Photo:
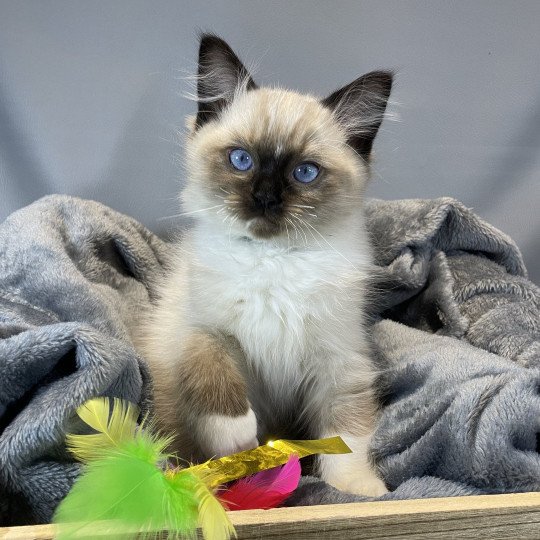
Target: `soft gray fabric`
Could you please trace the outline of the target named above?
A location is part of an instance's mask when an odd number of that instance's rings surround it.
[[[419,498],[462,496],[484,494],[481,490],[470,485],[466,485],[431,476],[409,477],[394,490],[378,498],[355,495],[339,491],[316,477],[303,477],[298,488],[290,498],[286,501],[285,506],[307,506],[325,504],[338,504],[356,502],[364,502],[378,500],[397,500]]]
[[[367,202],[367,223],[374,241],[378,266],[372,297],[373,340],[381,365],[388,366],[385,375],[386,404],[374,444],[374,454],[392,492],[383,499],[457,495],[539,489],[540,466],[536,435],[539,430],[539,289],[528,281],[520,254],[511,240],[452,199]],[[151,307],[153,277],[160,272],[167,258],[167,245],[134,220],[95,202],[53,195],[11,215],[0,228],[0,524],[48,522],[57,503],[65,494],[78,471],[63,449],[63,437],[74,408],[94,395],[116,395],[148,406],[152,390],[144,363],[133,350],[127,328],[133,317]],[[290,504],[309,504],[366,500],[338,492],[315,479],[306,479]]]
[[[519,250],[509,237],[480,219],[460,203],[449,197],[431,200],[371,201],[366,208],[368,225],[375,248],[377,264],[380,268],[374,301],[375,315],[392,318],[419,329],[465,339],[476,346],[529,366],[540,365],[540,299],[539,288],[527,279],[527,273]]]
[[[390,365],[388,377],[389,400],[378,428],[373,447],[385,479],[390,489],[394,489],[411,476],[434,476],[470,485],[487,492],[540,490],[540,456],[537,452],[537,433],[540,427],[540,371],[524,367],[450,337],[436,336],[390,321],[384,321],[374,326],[374,339]]]
[[[126,328],[127,321],[140,306],[148,305],[147,278],[160,269],[159,242],[139,224],[96,203],[63,197],[47,197],[9,217],[0,227],[0,394],[0,490],[5,492],[0,499],[0,521],[9,520],[20,523],[50,521],[52,510],[69,488],[77,470],[62,450],[63,427],[74,408],[93,396],[106,395],[122,397],[146,406],[150,388],[147,371],[130,344]]]

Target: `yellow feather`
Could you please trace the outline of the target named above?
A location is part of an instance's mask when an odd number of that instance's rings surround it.
[[[236,531],[229,518],[224,508],[220,502],[208,488],[203,479],[199,477],[201,481],[198,484],[196,490],[196,496],[199,501],[199,505],[198,510],[199,514],[198,518],[200,527],[202,528],[203,536],[205,540],[229,540],[232,536],[237,537]]]
[[[78,435],[68,434],[66,438],[68,447],[78,460],[85,462],[100,457],[105,449],[116,447],[122,442],[133,437],[137,426],[136,421],[139,414],[139,408],[129,402],[114,398],[112,411],[109,398],[97,398],[88,401],[77,409],[78,416],[89,426],[99,433],[88,435]]]

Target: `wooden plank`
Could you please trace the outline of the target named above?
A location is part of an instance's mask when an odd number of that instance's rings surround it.
[[[239,512],[230,512],[230,517],[236,528],[239,540],[271,539],[304,540],[312,539],[321,540],[356,540],[489,539],[540,539],[540,493],[524,493],[522,494],[497,495],[364,503],[274,509],[267,511],[258,510]],[[51,540],[54,536],[54,525],[0,528],[0,540]]]
[[[308,539],[331,540],[411,539],[464,538],[507,539],[526,538],[538,540],[540,536],[540,493],[485,496],[347,504],[272,510],[272,515],[266,517],[263,511],[238,512],[233,521],[241,539],[249,540],[259,538],[304,540]]]

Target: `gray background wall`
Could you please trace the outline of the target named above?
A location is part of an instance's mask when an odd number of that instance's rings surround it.
[[[361,0],[357,1],[257,0],[211,1],[0,0],[0,218],[45,194],[58,192],[96,199],[140,219],[153,230],[162,232],[174,224],[174,219],[159,219],[179,212],[175,198],[182,181],[181,154],[177,130],[183,127],[183,117],[196,107],[180,95],[190,89],[183,77],[195,69],[197,28],[213,30],[228,40],[244,60],[258,64],[259,80],[324,95],[366,71],[381,67],[397,69],[397,79],[391,109],[401,120],[384,124],[376,145],[375,175],[369,195],[385,198],[454,196],[515,238],[522,249],[533,280],[540,283],[540,1]]]

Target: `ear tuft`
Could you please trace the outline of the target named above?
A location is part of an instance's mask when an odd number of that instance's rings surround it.
[[[361,156],[367,159],[371,151],[374,140],[383,119],[392,86],[393,74],[387,71],[374,71],[360,77],[342,88],[336,91],[322,101],[321,103],[333,111],[336,118],[345,129],[348,135],[348,142]]]
[[[198,77],[197,82],[198,104],[198,111],[196,121],[196,127],[200,127],[206,122],[216,118],[225,107],[232,102],[237,91],[242,89],[249,90],[256,88],[256,85],[248,71],[227,43],[216,35],[209,33],[203,33],[200,39]]]

